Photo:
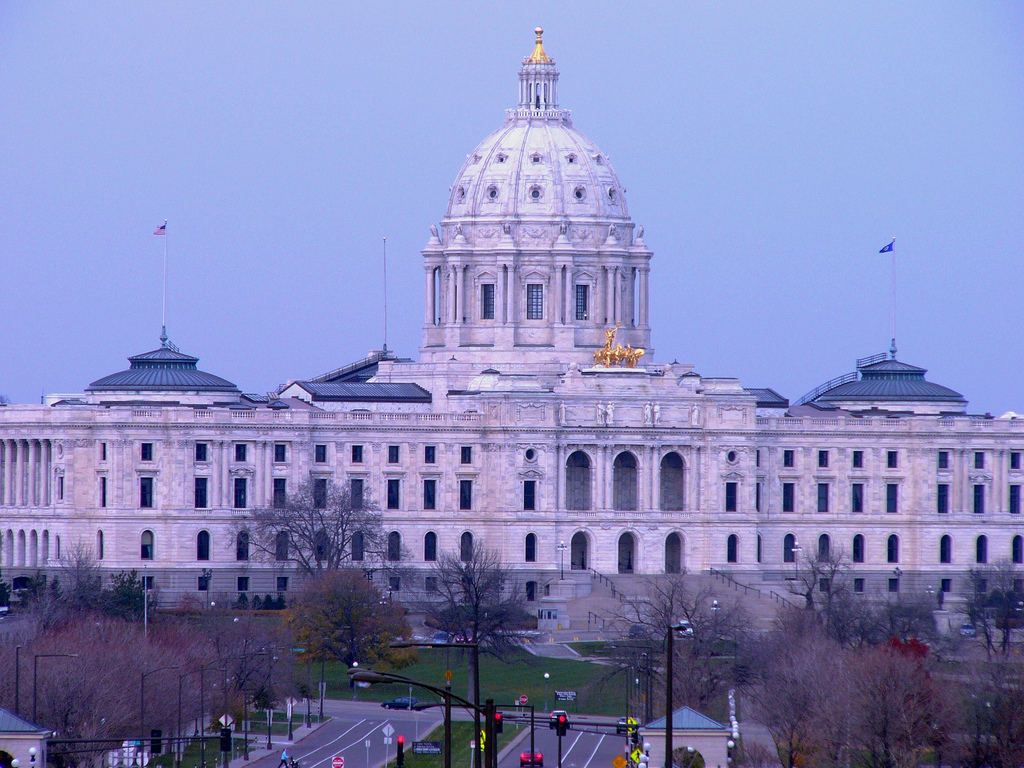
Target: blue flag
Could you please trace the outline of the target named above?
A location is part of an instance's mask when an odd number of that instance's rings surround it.
[[[883,247],[878,253],[885,253],[892,252],[894,249],[895,237],[891,242]]]

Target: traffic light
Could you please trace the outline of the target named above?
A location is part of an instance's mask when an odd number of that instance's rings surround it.
[[[232,742],[231,729],[227,727],[222,727],[220,731],[220,751],[226,753],[230,753],[232,749]]]
[[[568,717],[564,714],[559,714],[556,721],[556,732],[558,736],[566,736],[568,727]]]
[[[494,714],[494,733],[499,734],[503,733],[503,716],[501,712],[496,711]]]
[[[632,745],[637,746],[639,745],[639,728],[637,724],[631,724],[628,726],[629,732],[629,738]]]
[[[151,747],[150,751],[152,755],[160,755],[162,752],[162,729],[151,729]]]
[[[396,740],[397,746],[396,768],[404,768],[404,748],[405,740],[403,735],[399,735]]]

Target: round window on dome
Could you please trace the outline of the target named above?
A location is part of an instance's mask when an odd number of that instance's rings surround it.
[[[609,200],[613,202],[616,200],[616,192],[615,188],[609,188],[608,193]]]
[[[586,191],[584,187],[580,186],[575,188],[574,193],[573,193],[576,200],[581,200],[585,199],[586,195]]]
[[[464,200],[466,195],[466,191],[464,187],[460,186],[457,191],[457,197],[460,202]]]
[[[488,199],[492,200],[496,200],[498,196],[498,189],[494,186],[490,186],[487,191],[487,195]]]
[[[529,193],[531,199],[536,201],[540,199],[542,195],[541,189],[537,186],[532,186]]]

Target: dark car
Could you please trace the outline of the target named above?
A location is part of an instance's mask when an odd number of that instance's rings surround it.
[[[520,763],[521,768],[543,768],[543,754],[537,750],[531,754],[529,750],[521,752]]]
[[[381,706],[387,709],[412,710],[419,709],[419,700],[414,697],[402,696],[383,702]]]

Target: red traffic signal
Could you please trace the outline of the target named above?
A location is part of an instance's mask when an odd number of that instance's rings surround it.
[[[404,745],[405,742],[404,735],[400,735],[398,736],[397,737],[397,743],[400,745]]]
[[[496,711],[494,714],[494,730],[495,734],[503,734],[503,717],[502,713]]]
[[[405,740],[403,735],[398,735],[396,739],[397,746],[396,763],[396,768],[404,768],[405,763],[404,758],[404,746]]]
[[[556,723],[556,733],[560,736],[565,736],[567,733],[568,719],[565,714],[559,714]]]

